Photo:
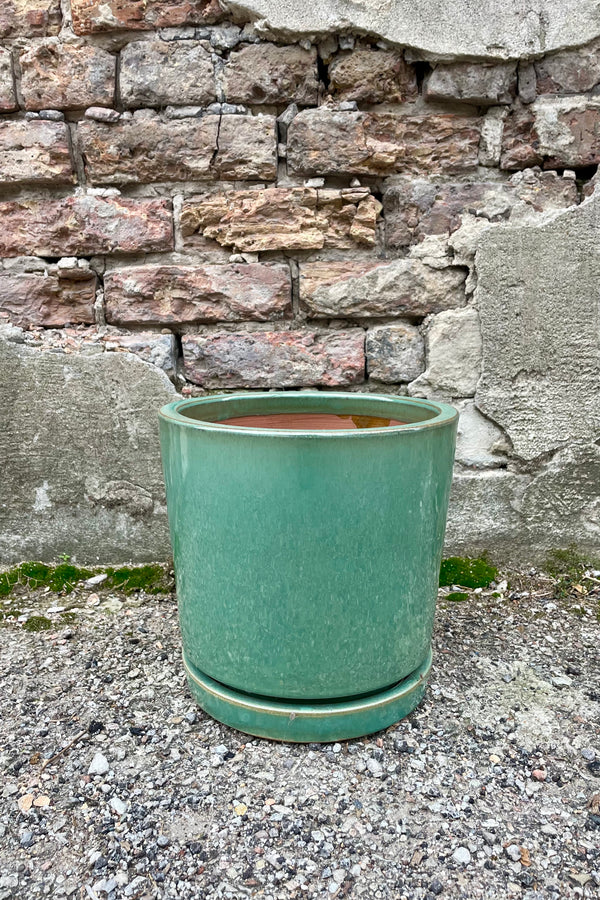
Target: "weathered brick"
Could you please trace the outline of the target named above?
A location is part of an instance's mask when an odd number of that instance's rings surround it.
[[[92,195],[84,195],[55,200],[32,200],[0,202],[0,219],[3,225],[0,235],[0,255],[7,257],[29,255],[46,257],[73,256],[86,256],[109,253],[130,253],[172,250],[173,244],[172,208],[169,200],[140,200],[117,198],[103,198]]]
[[[0,323],[4,317],[13,324],[25,328],[33,326],[54,327],[61,327],[67,324],[94,323],[94,306],[96,281],[94,275],[78,281],[62,279],[54,275],[34,274],[20,274],[12,275],[0,274]]]
[[[562,51],[548,56],[534,63],[538,94],[555,93],[562,93],[567,94],[591,91],[594,87],[600,83],[600,42],[596,41],[582,47],[571,50]]]
[[[364,333],[361,328],[344,331],[321,333],[312,331],[246,332],[219,332],[203,335],[183,335],[184,372],[187,379],[207,388],[342,386],[358,383],[364,380]]]
[[[377,326],[368,330],[365,344],[368,374],[371,378],[386,383],[410,382],[417,378],[424,370],[425,366],[424,342],[418,328],[406,322]]]
[[[507,118],[504,127],[501,167],[505,169],[521,168],[526,165],[541,164],[546,168],[559,167],[586,167],[600,163],[600,102],[597,98],[577,97],[556,97],[548,96],[539,99],[528,108],[527,112],[520,111]]]
[[[9,112],[17,108],[14,86],[11,52],[5,48],[0,48],[0,112]]]
[[[111,330],[100,339],[107,351],[122,351],[132,353],[145,361],[154,365],[161,369],[172,379],[176,373],[176,340],[173,334],[158,334],[150,332],[140,332],[129,334],[119,334]]]
[[[535,120],[531,106],[517,108],[511,111],[504,121],[500,167],[509,170],[526,168],[542,164],[542,158],[539,152],[539,137],[535,125]]]
[[[310,317],[364,317],[397,315],[420,316],[465,304],[464,283],[466,275],[463,269],[451,267],[434,269],[415,259],[401,259],[385,262],[328,261],[300,264],[300,299]]]
[[[185,25],[200,25],[218,22],[225,15],[217,0],[153,0],[144,4],[136,0],[71,0],[73,27],[76,34],[84,35],[96,32],[107,32],[117,30],[138,30]]]
[[[26,121],[22,120],[14,121],[0,121],[0,184],[10,184],[73,183],[74,179],[68,137],[67,127],[64,123],[40,120]]]
[[[414,115],[382,113],[348,112],[321,108],[314,110],[304,110],[293,119],[289,127],[287,157],[289,169],[298,174],[314,175],[335,174],[362,174],[381,175],[405,172],[420,174],[424,171],[435,172],[457,172],[477,166],[480,119],[453,115]]]
[[[329,67],[330,93],[338,100],[352,100],[365,103],[402,102],[414,99],[418,96],[417,80],[414,68],[406,64],[401,53],[389,50],[357,49],[349,54],[336,58]]]
[[[239,50],[231,53],[224,71],[225,94],[228,101],[234,103],[253,104],[277,104],[295,102],[302,105],[316,105],[318,96],[318,83],[316,50],[307,51],[297,46],[279,46],[267,43],[250,44]]]
[[[37,37],[57,34],[60,28],[61,21],[60,0],[3,0],[0,4],[0,39],[19,37]]]
[[[425,99],[435,101],[459,101],[477,105],[510,104],[516,92],[516,63],[489,64],[479,63],[437,64],[427,80],[424,89]]]
[[[536,212],[548,209],[563,209],[578,202],[577,187],[573,180],[561,178],[554,172],[530,171],[525,178],[518,174],[508,182],[436,183],[431,181],[407,179],[386,189],[383,196],[387,246],[394,248],[405,247],[423,240],[428,235],[450,235],[461,226],[463,215],[468,213],[491,221],[509,219],[521,211]]]
[[[218,140],[218,149],[212,167],[217,178],[224,180],[253,180],[274,181],[277,175],[277,144],[276,121],[272,115],[262,115],[256,116],[223,115],[221,119]]]
[[[289,189],[272,188],[257,190],[219,192],[200,198],[193,198],[184,202],[181,217],[182,233],[188,244],[194,243],[194,236],[200,234],[221,244],[243,251],[257,252],[279,249],[306,250],[328,248],[349,249],[361,245],[372,246],[376,238],[376,221],[382,206],[370,193],[368,188],[333,190],[319,190],[298,187]]]
[[[109,323],[123,326],[138,325],[196,324],[205,322],[257,320],[262,321],[286,317],[291,314],[291,282],[288,266],[255,264],[243,265],[224,265],[182,266],[140,266],[108,272],[105,277],[106,318]]]
[[[202,42],[190,40],[166,41],[155,40],[130,42],[121,52],[119,84],[121,100],[125,107],[177,105],[207,105],[216,100],[213,65],[210,53]]]
[[[51,38],[32,45],[20,54],[19,61],[21,72],[21,91],[25,107],[29,110],[52,109],[78,109],[90,106],[111,106],[114,100],[115,86],[116,57],[100,48],[87,45],[61,43],[56,39]]]
[[[118,184],[211,179],[216,178],[273,180],[276,176],[277,159],[276,150],[275,119],[271,116],[238,116],[191,118],[173,121],[162,121],[158,114],[146,111],[112,125],[85,119],[78,127],[88,180],[94,184]]]

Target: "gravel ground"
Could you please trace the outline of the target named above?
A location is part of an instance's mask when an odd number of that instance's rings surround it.
[[[448,602],[441,591],[436,627],[434,669],[426,699],[410,717],[379,735],[332,745],[285,745],[247,737],[209,719],[193,703],[182,672],[175,602],[171,596],[127,596],[81,587],[67,597],[41,591],[26,593],[16,601],[24,616],[0,624],[3,659],[0,732],[1,795],[0,804],[0,900],[11,897],[134,898],[356,897],[367,898],[543,898],[600,896],[600,686],[598,592],[552,601],[552,583],[534,575],[510,579],[511,587],[471,594],[466,602]],[[21,622],[33,613],[46,615],[53,623],[50,629],[28,634]]]

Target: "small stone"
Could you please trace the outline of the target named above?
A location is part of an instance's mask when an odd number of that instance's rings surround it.
[[[163,834],[158,836],[157,840],[157,844],[158,846],[163,848],[169,846],[170,842],[169,838],[165,835]]]
[[[238,26],[232,25],[227,25],[214,28],[211,33],[210,37],[211,45],[219,49],[231,49],[240,43],[241,30]]]
[[[381,777],[383,773],[383,768],[380,762],[372,757],[367,760],[367,768],[371,774],[375,777]]]
[[[102,107],[89,107],[85,112],[85,118],[106,123],[113,123],[118,122],[121,117],[120,112],[116,110]]]
[[[276,119],[279,129],[280,139],[285,140],[287,136],[287,131],[288,127],[294,118],[298,113],[299,109],[296,103],[291,103]]]
[[[107,759],[102,753],[98,752],[94,756],[88,770],[88,775],[104,775],[109,771],[110,767]]]
[[[336,754],[340,752],[342,748],[340,743],[335,743],[332,748],[333,753],[335,753]]]
[[[590,763],[595,760],[597,754],[594,748],[588,747],[590,748],[583,748],[581,751],[581,756]]]
[[[165,109],[165,116],[169,119],[176,120],[186,118],[198,118],[202,116],[203,112],[203,108],[199,106],[184,106],[180,107],[168,106]]]
[[[531,776],[535,781],[541,782],[545,781],[547,777],[546,771],[542,769],[536,769],[532,771]]]
[[[39,110],[39,118],[50,121],[64,121],[65,118],[64,113],[58,110],[49,109]]]
[[[22,833],[19,840],[20,846],[24,848],[28,848],[32,846],[34,842],[34,837],[33,832],[27,831]]]
[[[114,796],[110,799],[109,804],[113,810],[118,814],[116,815],[122,816],[126,813],[127,809],[127,804],[117,796]]]
[[[84,582],[84,587],[89,588],[95,587],[103,583],[109,576],[105,573],[101,573],[91,577]]]
[[[568,676],[562,675],[552,677],[551,681],[554,687],[560,689],[569,687],[573,684],[573,680]]]
[[[505,848],[505,853],[508,858],[515,862],[520,862],[521,858],[521,850],[518,845],[514,843]]]
[[[247,811],[248,807],[243,803],[239,803],[233,806],[234,812],[236,816],[243,816]]]
[[[191,725],[193,725],[197,720],[197,714],[194,710],[190,710],[185,714],[185,718],[187,722]]]
[[[442,893],[444,886],[440,880],[436,878],[430,883],[429,887],[429,891],[436,896]]]
[[[453,853],[452,857],[455,862],[460,865],[468,865],[471,861],[471,854],[468,848],[462,846],[457,848]]]

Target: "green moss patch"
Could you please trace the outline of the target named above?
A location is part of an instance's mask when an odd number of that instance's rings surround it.
[[[29,632],[37,632],[50,629],[53,627],[53,623],[47,617],[34,615],[34,616],[29,617],[23,625],[23,629]]]
[[[93,574],[91,570],[76,567],[67,563],[63,563],[54,567],[38,562],[26,562],[6,572],[0,574],[0,595],[7,595],[11,593],[16,585],[21,585],[27,589],[34,590],[41,587],[49,587],[52,591],[70,593],[77,582],[87,579]]]
[[[492,581],[496,580],[498,576],[498,570],[482,558],[471,558],[451,557],[443,560],[441,566],[439,583],[441,587],[456,585],[469,588],[488,587]]]
[[[111,588],[127,594],[142,590],[150,594],[169,593],[173,588],[172,581],[168,577],[164,568],[159,564],[135,567],[122,567],[118,569],[108,568],[103,570],[108,576],[107,580],[101,584],[101,589]]]
[[[600,560],[588,558],[580,554],[575,548],[571,547],[566,549],[557,549],[550,551],[544,565],[545,571],[556,580],[554,587],[554,598],[559,599],[565,598],[573,593],[580,594],[587,594],[589,590],[595,586],[596,582],[586,577],[585,572],[589,569],[600,569]]]
[[[101,590],[112,589],[128,594],[142,590],[150,594],[170,593],[173,589],[173,581],[168,575],[165,567],[159,564],[116,568],[112,567],[90,569],[78,567],[66,562],[53,566],[38,562],[26,562],[0,574],[0,596],[9,596],[19,585],[28,591],[46,587],[56,593],[71,593],[76,585],[98,574],[106,574],[107,578],[97,587]]]
[[[469,594],[461,592],[450,592],[446,597],[447,600],[453,602],[463,602],[469,600]]]

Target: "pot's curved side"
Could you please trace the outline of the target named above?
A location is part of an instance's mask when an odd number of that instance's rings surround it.
[[[198,697],[198,680],[206,676],[225,690],[288,703],[346,702],[349,698],[389,691],[424,666],[429,652],[453,460],[456,416],[421,426],[323,434],[271,432],[183,425],[169,415],[161,417],[161,440],[180,609],[183,643],[191,684]],[[205,709],[216,702],[203,687]]]

